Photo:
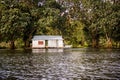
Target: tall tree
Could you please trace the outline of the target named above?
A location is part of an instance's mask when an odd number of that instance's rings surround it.
[[[27,20],[25,22],[24,17],[26,16],[22,16],[26,14],[22,13],[20,9],[19,10],[19,6],[18,2],[14,1],[6,1],[8,0],[4,1],[4,6],[7,8],[2,9],[1,24],[1,29],[0,27],[1,32],[2,36],[3,35],[5,40],[9,42],[10,42],[10,48],[12,49],[16,48],[15,47],[14,41],[22,36],[22,34],[24,30],[24,29],[28,23]]]
[[[39,18],[39,13],[38,15],[39,11],[37,8],[38,8],[36,4],[38,4],[28,0],[27,2],[23,0],[22,2],[19,2],[19,7],[21,11],[23,14],[24,21],[27,21],[27,24],[24,29],[22,38],[24,42],[24,46],[26,47],[30,47],[30,42],[37,29],[37,22]]]
[[[40,6],[39,5],[39,9],[41,12],[40,13],[41,17],[40,17],[38,22],[39,26],[39,29],[37,30],[37,34],[48,35],[55,35],[59,34],[59,32],[57,28],[55,27],[57,26],[53,26],[53,23],[56,22],[56,21],[58,18],[60,14],[61,8],[61,6],[54,0],[47,0],[44,2],[40,2],[44,5]]]
[[[102,28],[104,36],[106,40],[106,46],[112,48],[110,47],[114,47],[112,46],[113,44],[114,39],[116,41],[117,39],[119,43],[119,36],[118,38],[119,34],[118,33],[120,32],[119,28],[120,18],[120,14],[119,16],[120,10],[117,8],[120,8],[119,4],[117,3],[112,4],[111,2],[106,2],[103,4],[105,4],[102,13],[103,11],[102,15],[103,13],[102,17],[103,17],[100,21]]]

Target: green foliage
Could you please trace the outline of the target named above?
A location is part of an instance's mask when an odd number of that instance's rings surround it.
[[[23,42],[25,47],[29,47],[30,46],[30,42],[33,36],[37,34],[40,35],[62,35],[66,44],[71,44],[74,46],[72,47],[77,47],[89,45],[93,47],[98,47],[102,45],[104,45],[108,47],[114,47],[111,45],[119,44],[120,42],[120,3],[114,0],[114,2],[110,1],[96,0],[56,0],[45,0],[23,0],[19,1],[13,0],[0,0],[0,39],[1,43],[2,41],[11,42],[10,46],[13,45],[16,40],[18,44],[20,43],[23,47]]]
[[[118,29],[117,33],[118,31],[119,33],[119,26],[118,28],[119,20],[119,14],[118,16],[119,12],[119,8],[118,10],[119,4],[112,3],[108,1],[104,2],[101,0],[92,0],[86,1],[88,0],[83,0],[82,3],[83,3],[82,6],[83,7],[80,11],[81,13],[82,21],[85,25],[84,30],[85,34],[87,37],[86,39],[90,40],[88,42],[88,44],[92,43],[91,45],[94,47],[98,47],[99,45],[100,38],[101,40],[104,36],[104,39],[106,39],[106,46],[111,47],[112,47],[112,40],[113,42],[116,35],[120,36],[119,35],[114,33],[116,33],[116,29],[117,31]],[[118,36],[116,39],[118,39],[118,42],[119,40]]]
[[[56,21],[59,16],[60,12],[60,5],[53,0],[50,1],[48,0],[45,2],[45,5],[39,8],[41,17],[39,18],[38,23],[39,27],[37,31],[37,34],[49,35],[53,35],[58,34],[57,28],[56,30],[53,25],[55,21]]]

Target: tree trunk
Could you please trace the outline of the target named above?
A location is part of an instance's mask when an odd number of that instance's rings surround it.
[[[15,49],[15,45],[13,40],[11,41],[10,42],[10,49]]]
[[[96,39],[92,39],[92,47],[95,48],[97,47],[97,43]]]
[[[99,37],[95,37],[97,38],[93,38],[92,41],[92,47],[94,48],[98,48],[99,46]]]
[[[31,47],[30,46],[30,44],[28,40],[27,40],[25,41],[24,42],[25,48]]]
[[[109,38],[107,38],[107,40],[106,44],[107,42],[106,47],[108,48],[112,48],[113,47],[112,44],[112,40]]]
[[[107,33],[106,34],[106,40],[107,38],[106,45],[107,48],[112,48],[113,46],[112,45],[112,41],[110,37],[109,37]]]
[[[120,48],[120,42],[118,42],[118,48]]]
[[[116,44],[116,48],[119,48],[119,42],[117,40]]]

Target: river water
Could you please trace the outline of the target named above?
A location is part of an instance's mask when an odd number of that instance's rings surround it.
[[[118,49],[97,49],[79,48],[74,48],[70,49],[42,49],[24,50],[0,50],[0,80],[120,80],[120,50]]]

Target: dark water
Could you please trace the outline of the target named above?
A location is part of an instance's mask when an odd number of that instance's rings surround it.
[[[64,49],[66,50],[59,49],[61,50],[55,49],[51,49],[47,50],[43,49],[37,49],[35,50],[0,50],[0,80],[120,80],[120,50],[118,49],[110,50],[112,49],[100,49],[102,50],[96,49]]]

